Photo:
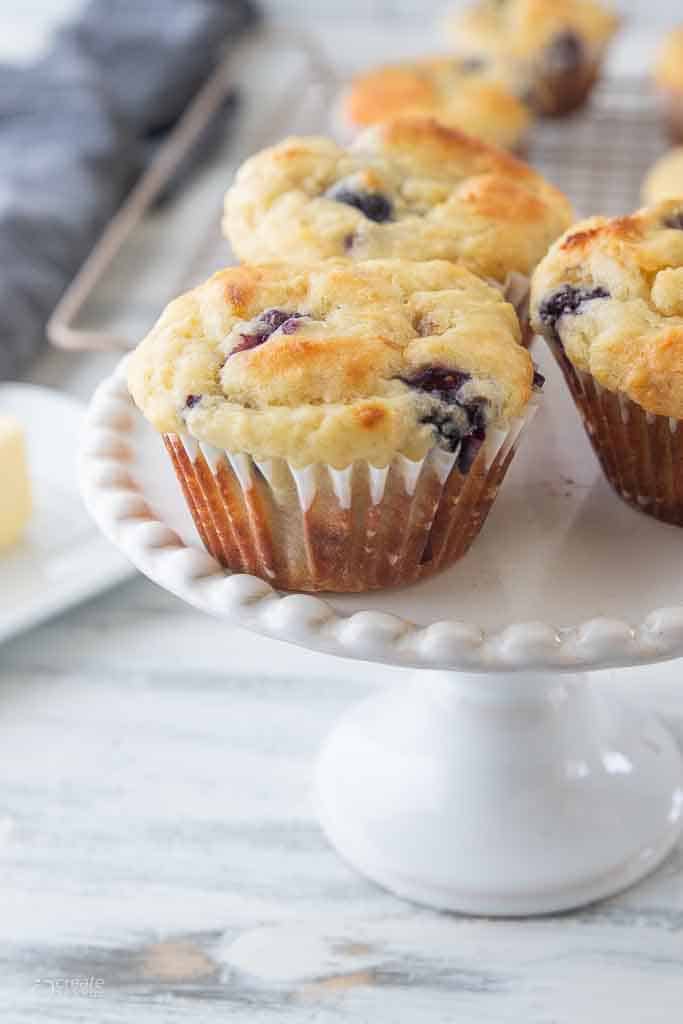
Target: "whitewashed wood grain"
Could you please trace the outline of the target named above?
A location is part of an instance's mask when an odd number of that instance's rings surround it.
[[[318,745],[340,711],[378,685],[391,685],[391,670],[339,661],[263,641],[187,610],[145,581],[139,580],[4,647],[0,656],[0,972],[3,1021],[171,1022],[186,1017],[199,1021],[331,1021],[561,1024],[598,1021],[619,1024],[677,1024],[683,995],[683,850],[679,850],[653,878],[621,897],[578,914],[527,922],[476,921],[413,908],[374,888],[345,867],[328,848],[314,819],[310,798],[311,771]],[[683,734],[683,683],[676,665],[604,680],[659,706],[679,734]],[[49,982],[76,978],[102,979],[100,995],[51,994]]]

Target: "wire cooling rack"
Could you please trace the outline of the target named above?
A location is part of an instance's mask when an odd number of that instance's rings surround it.
[[[56,307],[47,327],[52,344],[70,350],[111,350],[131,348],[157,318],[159,310],[173,295],[204,278],[213,270],[236,261],[220,234],[222,197],[237,167],[248,155],[285,135],[327,131],[330,111],[339,86],[335,70],[308,34],[272,27],[251,36],[215,70],[111,222]],[[201,162],[195,175],[169,203],[157,205],[179,167],[186,167],[209,132],[216,132],[211,158]],[[222,130],[218,115],[227,96],[237,90],[240,100],[237,122]]]
[[[342,83],[333,65],[308,36],[271,30],[245,46],[238,62],[234,58],[218,69],[189,109],[173,135],[112,222],[57,307],[47,328],[51,341],[61,348],[102,350],[132,347],[147,331],[168,299],[235,260],[220,233],[221,199],[238,165],[251,153],[288,134],[331,133],[334,107]],[[589,105],[570,117],[536,123],[528,160],[571,197],[579,216],[627,214],[639,206],[643,177],[668,145],[656,99],[645,78],[621,76],[604,79],[594,91]],[[228,92],[236,85],[243,97],[238,126],[219,139],[211,160],[169,206],[158,211],[155,204],[178,165],[189,158]]]
[[[600,214],[615,216],[631,212],[641,206],[640,189],[647,171],[668,146],[661,111],[647,79],[627,76],[605,78],[596,88],[587,107],[568,118],[543,121],[536,126],[529,156],[530,162],[569,196],[580,217]]]

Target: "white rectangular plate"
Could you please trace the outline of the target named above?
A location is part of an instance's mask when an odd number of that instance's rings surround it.
[[[136,570],[103,537],[86,512],[79,495],[76,476],[76,457],[83,407],[73,399],[54,391],[28,384],[0,384],[0,412],[16,416],[26,430],[34,504],[33,514],[22,543],[0,553],[0,642],[133,575]]]

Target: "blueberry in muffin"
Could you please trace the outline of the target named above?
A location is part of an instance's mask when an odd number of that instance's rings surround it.
[[[586,303],[602,298],[608,298],[609,294],[606,289],[600,286],[589,288],[565,284],[545,297],[541,302],[538,309],[538,319],[543,331],[559,344],[561,343],[558,325],[565,315],[574,316],[579,314]]]

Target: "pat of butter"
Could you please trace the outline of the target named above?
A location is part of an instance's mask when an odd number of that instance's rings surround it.
[[[31,513],[31,494],[24,436],[21,426],[13,417],[0,415],[0,549],[10,546],[20,539]]]

